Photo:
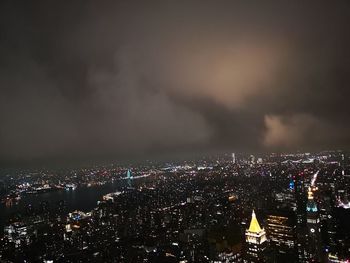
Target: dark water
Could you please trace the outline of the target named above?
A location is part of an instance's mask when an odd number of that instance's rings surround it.
[[[7,220],[13,215],[17,213],[23,213],[27,205],[31,204],[34,208],[39,206],[42,201],[48,201],[51,208],[55,207],[59,201],[63,200],[65,204],[68,209],[68,211],[79,210],[86,212],[91,210],[97,206],[97,201],[101,200],[103,195],[109,193],[114,192],[121,188],[125,181],[118,181],[118,182],[106,184],[101,186],[85,187],[79,187],[75,190],[68,190],[70,191],[63,190],[39,194],[31,195],[27,195],[23,196],[19,203],[14,205],[10,207],[6,207],[4,204],[0,203],[0,225],[1,229],[2,229]]]

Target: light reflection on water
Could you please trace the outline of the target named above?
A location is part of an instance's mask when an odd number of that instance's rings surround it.
[[[43,201],[49,202],[50,209],[57,207],[57,204],[62,200],[64,201],[68,211],[81,210],[86,212],[91,210],[97,206],[97,201],[102,199],[102,195],[116,191],[122,187],[125,183],[125,181],[118,181],[113,183],[109,183],[101,186],[84,187],[79,187],[74,190],[62,190],[50,192],[39,194],[34,194],[24,195],[18,203],[8,207],[4,204],[0,202],[0,222],[1,232],[3,227],[6,222],[11,216],[19,213],[23,213],[28,205],[32,205],[33,207],[38,208],[39,204]]]

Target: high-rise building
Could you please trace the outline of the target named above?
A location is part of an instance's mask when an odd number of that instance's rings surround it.
[[[294,190],[295,186],[294,180],[292,179],[291,179],[289,184],[289,188],[292,192]]]
[[[307,212],[307,218],[308,240],[308,255],[309,259],[316,260],[317,262],[322,260],[321,259],[321,235],[320,222],[318,210],[316,202],[314,200],[313,193],[311,189],[312,188],[309,188],[308,195],[308,199],[306,208]]]
[[[127,171],[127,178],[126,176],[127,180],[127,184],[129,188],[132,188],[132,184],[133,174],[132,176],[131,172],[129,168]]]
[[[307,241],[306,216],[306,199],[305,184],[305,180],[304,173],[300,172],[295,178],[294,192],[297,206],[296,215],[297,222],[296,223],[297,240],[296,249],[297,247],[298,262],[308,262]]]
[[[264,258],[263,253],[266,248],[267,242],[265,230],[261,228],[256,217],[254,210],[253,210],[250,224],[249,229],[247,229],[245,234],[246,238],[247,251],[246,252],[246,262],[264,262]]]
[[[133,177],[129,168],[127,171],[127,179],[132,179]]]
[[[295,229],[293,225],[289,221],[288,217],[273,215],[268,215],[266,222],[267,224],[266,226],[267,236],[271,244],[275,247],[278,252],[286,254],[287,253],[294,254],[295,242]]]
[[[233,164],[236,164],[236,160],[235,153],[232,153],[232,160]]]
[[[255,162],[255,156],[254,155],[250,155],[249,159],[249,163],[252,164],[256,163]]]

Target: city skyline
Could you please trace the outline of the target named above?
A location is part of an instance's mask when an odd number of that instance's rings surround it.
[[[350,174],[349,155],[341,151],[325,151],[316,153],[263,154],[259,155],[235,153],[235,162],[232,161],[232,153],[191,160],[168,162],[152,162],[136,165],[124,165],[114,164],[76,168],[20,170],[5,173],[0,181],[0,233],[0,260],[7,262],[78,262],[84,260],[95,262],[144,262],[219,263],[242,262],[249,263],[296,262],[345,263],[349,260],[350,234],[349,222],[350,216]]]
[[[350,263],[350,110],[348,103],[350,96],[350,2],[345,0],[331,1],[283,1],[176,0],[118,1],[112,0],[26,1],[2,0],[0,4],[0,263],[84,263]]]

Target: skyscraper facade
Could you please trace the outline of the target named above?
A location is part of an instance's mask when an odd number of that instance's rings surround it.
[[[247,229],[245,234],[246,238],[247,251],[246,252],[246,262],[264,262],[264,257],[263,253],[266,248],[267,242],[266,233],[264,229],[260,227],[260,226],[256,217],[254,210],[253,210],[250,224],[249,229]]]
[[[322,261],[321,260],[321,235],[320,222],[317,204],[314,200],[313,193],[311,188],[309,188],[308,195],[308,199],[306,208],[307,214],[308,246],[308,256],[310,260],[316,260],[316,262]]]
[[[295,259],[296,250],[295,248],[296,244],[295,225],[290,222],[289,218],[285,216],[275,215],[268,215],[266,222],[266,230],[268,239],[270,243],[270,246],[275,253],[281,255],[286,255],[288,259],[288,262],[295,262],[296,258]]]

